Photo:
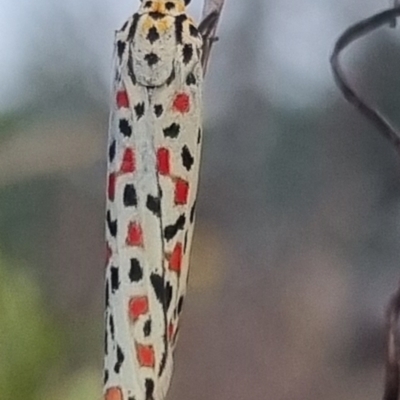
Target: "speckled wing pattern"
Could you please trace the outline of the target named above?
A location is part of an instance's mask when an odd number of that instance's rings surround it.
[[[138,11],[116,33],[116,64],[108,148],[108,178],[106,224],[107,254],[106,279],[105,400],[164,400],[169,386],[173,367],[173,352],[179,328],[178,324],[186,289],[198,182],[201,140],[201,92],[202,80],[201,53],[203,41],[194,22],[186,13],[187,0],[143,1]]]

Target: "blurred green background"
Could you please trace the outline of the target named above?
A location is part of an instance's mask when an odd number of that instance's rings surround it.
[[[191,278],[176,357],[176,370],[169,398],[187,400],[219,399],[340,400],[375,399],[381,397],[383,369],[383,309],[400,276],[400,163],[390,145],[342,99],[332,80],[328,60],[335,39],[348,25],[389,5],[386,0],[329,0],[227,1],[205,88],[205,134],[198,213]],[[104,225],[107,127],[113,33],[136,8],[138,0],[66,0],[62,2],[0,0],[0,400],[84,400],[101,398],[103,322]],[[349,78],[400,127],[400,31],[387,28],[353,46],[344,59]],[[191,11],[199,16],[201,0],[192,0]]]

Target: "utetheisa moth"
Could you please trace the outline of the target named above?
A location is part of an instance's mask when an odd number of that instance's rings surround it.
[[[179,317],[181,313],[187,284],[190,250],[192,241],[202,135],[201,119],[203,67],[201,63],[204,40],[209,41],[186,13],[187,0],[143,0],[137,12],[116,32],[114,84],[108,147],[108,176],[106,226],[107,252],[106,281],[105,400],[164,400],[169,386],[173,367],[173,352],[179,329]],[[211,16],[203,25],[206,35],[217,19]]]

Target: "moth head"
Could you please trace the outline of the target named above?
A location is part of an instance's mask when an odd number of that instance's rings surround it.
[[[167,1],[174,3],[178,3],[182,1],[185,5],[186,6],[190,4],[191,0],[162,0],[160,1],[163,2],[169,2]],[[141,3],[144,3],[148,1],[149,0],[140,0]],[[158,1],[156,0],[154,0],[156,1]],[[158,0],[159,2],[160,0]]]

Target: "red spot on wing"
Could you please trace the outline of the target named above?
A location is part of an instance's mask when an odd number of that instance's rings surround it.
[[[116,173],[110,173],[108,179],[108,199],[111,201],[113,201],[115,197],[116,176],[115,174]]]
[[[121,172],[124,173],[132,173],[135,171],[136,167],[136,158],[133,149],[129,148],[128,148],[126,149],[125,149],[121,165]]]
[[[187,204],[189,189],[189,183],[186,181],[182,179],[178,178],[175,182],[175,204],[180,205],[182,205]]]
[[[120,108],[129,108],[129,100],[127,92],[124,90],[120,90],[122,91],[118,91],[116,97],[117,107]]]
[[[129,304],[129,315],[132,320],[134,320],[138,319],[140,315],[143,315],[148,313],[149,309],[148,299],[145,295],[140,297],[134,297],[130,299]]]
[[[177,273],[180,273],[181,269],[182,259],[183,249],[182,244],[178,242],[175,246],[173,251],[170,256],[169,261],[169,269]]]
[[[174,326],[172,322],[170,322],[168,328],[168,337],[169,341],[172,341],[174,332]]]
[[[105,393],[104,400],[124,400],[121,388],[117,387],[110,387],[112,388],[108,388]]]
[[[168,149],[166,148],[159,148],[157,152],[157,168],[158,172],[162,175],[168,175],[170,172],[170,153]]]
[[[177,94],[174,100],[173,105],[174,110],[175,110],[181,113],[185,113],[189,112],[190,108],[190,99],[188,95],[184,93],[180,93],[178,94]]]
[[[136,346],[137,356],[139,364],[141,367],[145,367],[154,368],[155,364],[155,355],[153,346],[149,346],[138,344]]]
[[[136,222],[130,222],[128,227],[128,231],[126,241],[126,245],[131,246],[142,247],[143,245],[143,233],[142,228],[140,224]]]

